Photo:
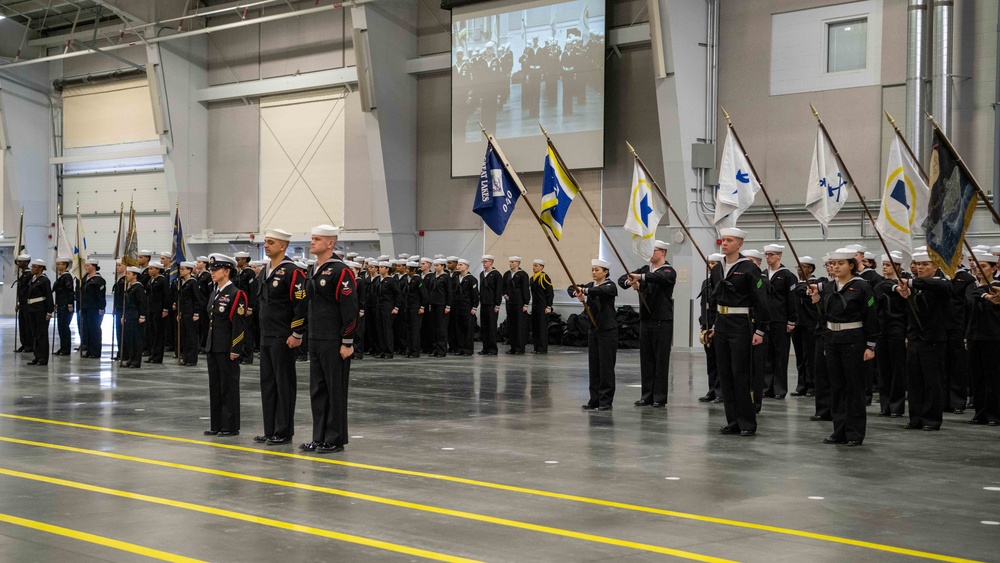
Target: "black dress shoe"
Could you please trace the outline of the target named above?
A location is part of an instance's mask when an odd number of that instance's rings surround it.
[[[718,397],[714,399],[713,403],[720,404],[724,402],[725,401],[721,398],[718,398]]]
[[[271,436],[263,435],[258,435],[253,438],[253,441],[257,443],[263,443],[267,442],[272,438]]]
[[[883,417],[890,416],[890,413],[884,411],[880,411],[878,414],[878,416]]]
[[[507,353],[505,354],[513,355],[517,353],[517,352],[513,350],[509,350],[505,352]]]
[[[645,401],[640,399],[634,402],[634,406],[648,406],[652,404],[652,403]]]
[[[953,412],[953,414],[959,415],[964,414],[964,409],[954,409]]]
[[[697,398],[698,402],[711,402],[715,400],[715,399],[714,395],[707,394],[707,395]]]
[[[35,365],[39,365],[39,361],[37,359],[33,359],[33,360],[27,362],[26,365],[34,366]]]
[[[862,441],[847,441],[846,444],[849,447],[858,447],[862,445]]]
[[[327,443],[323,443],[318,445],[315,451],[321,454],[333,453],[344,452],[344,446],[340,445],[336,445]]]
[[[806,392],[804,396],[807,397],[814,397],[815,395],[814,393],[810,392]]]
[[[811,416],[810,417],[810,421],[832,421],[832,417],[825,417],[817,415],[813,415]]]
[[[482,351],[477,352],[477,355],[487,355],[488,353],[484,351],[480,350]]]
[[[925,426],[920,429],[923,431],[939,431],[941,427]]]
[[[600,405],[597,409],[597,410],[602,411],[609,411],[613,409],[612,405]]]
[[[889,416],[892,418],[900,418],[904,415],[900,413],[891,413]]]
[[[652,405],[653,408],[664,408],[666,407],[666,403],[656,402],[655,401]]]
[[[219,431],[213,430],[207,430],[203,432],[203,435],[210,436],[214,436],[219,434]]]
[[[592,405],[588,403],[581,406],[582,410],[597,410],[598,407],[596,405]]]
[[[750,437],[755,436],[755,431],[745,430],[739,433],[740,436],[745,437]]]
[[[266,442],[268,446],[269,445],[278,445],[290,443],[293,439],[290,437],[273,436]]]
[[[736,434],[740,433],[738,427],[732,426],[725,426],[720,428],[719,433],[727,435]]]
[[[823,439],[822,443],[830,445],[831,444],[835,445],[836,444],[844,444],[848,441],[841,439],[837,439],[832,437],[828,437]]]
[[[922,426],[916,425],[912,423],[905,423],[903,427],[904,429],[913,430],[918,430],[922,428]]]
[[[311,452],[315,452],[320,445],[319,443],[315,442],[306,443],[300,444],[299,449],[302,451]]]
[[[240,432],[238,430],[234,431],[220,431],[217,436],[223,437],[238,436]]]
[[[777,400],[784,400],[785,396],[784,394],[778,394],[780,395],[775,395],[773,398]]]
[[[111,358],[112,361],[117,361],[119,360],[119,356],[116,354],[117,355],[113,355]]]
[[[803,396],[803,393],[797,392],[798,391],[794,391],[788,394],[791,396],[796,397]]]
[[[24,346],[22,346],[14,350],[15,353],[20,353],[24,352]]]

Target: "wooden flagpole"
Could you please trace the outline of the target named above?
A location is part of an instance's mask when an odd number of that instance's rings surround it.
[[[482,132],[496,152],[504,166],[507,169],[518,188],[524,200],[528,206],[546,237],[570,281],[574,287],[580,287],[575,281],[568,267],[551,236],[550,232],[542,221],[539,214],[534,207],[527,195],[527,191],[521,182],[515,171],[496,142],[495,138],[490,133],[486,131],[481,122],[479,124]],[[584,300],[583,305],[593,325],[597,327],[597,321],[587,303]]]
[[[179,304],[181,283],[180,274],[180,264],[175,264],[170,268],[176,267],[178,274],[176,279],[177,283],[177,291],[175,297],[173,311],[175,317],[176,327],[175,333],[176,339],[175,353],[178,365],[182,363],[181,344],[181,322],[180,317],[181,313]],[[174,227],[177,227],[179,220],[179,197],[175,202],[175,216]],[[174,257],[171,258],[172,262],[176,257],[178,249],[174,248]],[[176,238],[173,245],[177,244]],[[183,252],[183,248],[180,250]]]
[[[578,194],[590,212],[595,221],[598,225],[619,261],[625,271],[627,277],[630,271],[622,256],[618,250],[595,210],[587,198],[582,189],[579,189]],[[571,181],[575,185],[579,188],[580,185],[564,162],[544,127],[539,123],[542,133],[546,137],[548,145],[551,147],[560,167],[565,170]],[[652,311],[641,292],[637,291],[641,304],[649,311]]]
[[[695,239],[682,219],[671,204],[665,193],[659,186],[631,144],[627,141],[625,142],[636,161],[649,179],[656,191],[664,201],[672,214],[676,219],[699,255],[707,267],[709,264],[706,255],[702,252]]]

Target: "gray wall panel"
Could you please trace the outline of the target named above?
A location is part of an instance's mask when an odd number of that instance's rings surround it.
[[[259,63],[260,39],[260,26],[240,27],[218,32],[208,35],[208,54],[209,68],[208,75],[209,85],[227,84],[260,79]],[[240,18],[235,15],[214,18],[210,21],[211,25],[220,25],[237,22]],[[260,11],[248,11],[246,18],[251,19],[259,17]]]
[[[375,229],[376,227],[372,211],[372,185],[367,138],[364,121],[364,116],[360,106],[360,95],[355,92],[347,97],[344,117],[346,118],[345,129],[345,227],[349,229]]]
[[[321,12],[304,17],[295,17],[262,24],[260,31],[260,68],[261,78],[266,78],[338,68],[344,67],[344,9],[338,9]],[[315,7],[314,1],[293,3],[297,9],[305,9]],[[263,10],[265,15],[288,12],[286,7]]]
[[[259,119],[257,110],[238,101],[211,105],[209,110],[208,145],[208,157],[210,164],[208,172],[208,226],[218,232],[252,232],[257,230],[259,167]]]

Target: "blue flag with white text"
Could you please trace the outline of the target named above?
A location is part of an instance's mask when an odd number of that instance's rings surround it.
[[[169,279],[171,284],[176,280],[179,275],[179,269],[181,262],[186,261],[186,252],[181,222],[179,216],[179,210],[175,210],[175,215],[173,231],[172,262],[169,271]]]
[[[503,233],[513,211],[516,203],[521,194],[509,171],[507,171],[495,150],[492,142],[488,142],[487,150],[485,156],[478,187],[476,199],[473,206],[473,212],[481,216],[484,222],[497,236]]]

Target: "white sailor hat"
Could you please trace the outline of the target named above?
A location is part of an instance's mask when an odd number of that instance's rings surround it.
[[[508,261],[512,261],[521,262],[521,257],[519,256],[509,256]]]
[[[348,260],[344,262],[346,266],[353,268],[360,268],[360,264],[357,264],[359,263],[352,261]]]
[[[990,248],[990,246],[986,244],[979,244],[981,245],[976,245],[972,247],[972,249],[975,253],[976,251],[983,252],[989,252]]]
[[[488,254],[486,254],[482,256],[481,260],[491,260],[491,261],[495,260],[495,259],[494,255]]]
[[[922,246],[915,247],[914,250],[916,252],[926,252],[927,248],[927,246],[925,245],[920,245]]]
[[[912,256],[912,262],[927,262],[931,261],[928,252],[915,252]]]
[[[377,261],[381,262],[382,261],[387,261],[391,258],[387,255],[381,255],[377,257]]]
[[[460,259],[459,258],[458,256],[450,255],[451,256],[447,256],[446,261],[451,262],[456,262]]]
[[[845,249],[859,253],[863,253],[867,252],[867,247],[863,245],[857,244],[852,244],[844,247]]]
[[[407,253],[399,253],[398,256],[399,259],[404,259],[409,258],[410,255]]]
[[[799,259],[799,264],[807,264],[811,265],[815,267],[816,265],[816,260],[810,256],[801,256]]]
[[[359,256],[359,253],[357,252],[352,251],[347,253],[346,252],[346,257],[349,258],[354,258]]]
[[[759,250],[753,249],[749,249],[742,251],[743,256],[751,258],[762,259],[765,257]]]
[[[337,237],[340,233],[340,229],[334,226],[326,224],[322,224],[312,228],[311,235],[317,236],[332,237]]]
[[[342,259],[344,258],[344,254],[342,250],[336,249],[334,249],[333,254]]]
[[[20,253],[16,258],[17,261],[30,261],[31,257],[29,254],[25,253]]]
[[[197,262],[205,262],[206,264],[209,262],[209,258],[206,256],[205,256],[201,255],[203,256],[198,256],[196,259]]]
[[[611,266],[610,262],[604,260],[597,258],[599,259],[592,259],[590,265],[600,267],[605,269],[610,270]]]
[[[1000,245],[996,246],[994,246],[990,247],[989,251],[992,253],[996,254],[1000,253]]]
[[[172,258],[173,257],[173,253],[169,251],[163,251],[159,253],[160,257]]]
[[[138,267],[131,266],[126,268],[126,271],[138,275],[142,273],[142,269]]]
[[[445,255],[441,254],[436,254],[432,257],[434,257],[434,259],[444,259],[445,257]]]
[[[95,258],[89,258],[86,260],[86,264],[94,265],[96,266],[100,264],[99,260]]]
[[[150,250],[139,250],[137,254],[138,257],[151,257],[152,253]]]
[[[419,262],[409,261],[405,263],[408,268],[419,268],[420,266]]]
[[[157,269],[161,273],[164,268],[162,264],[158,262],[150,262],[147,267],[150,268]]]
[[[292,262],[301,269],[306,269],[310,266],[305,262],[300,260]]]
[[[764,252],[783,253],[785,246],[778,244],[770,244],[764,246]]]
[[[881,254],[881,262],[901,263],[902,258],[895,255],[891,255]]]
[[[828,254],[830,260],[853,260],[857,251],[855,249],[848,247],[843,247],[845,248],[840,248]]]
[[[470,265],[470,261],[464,258],[460,258],[456,261],[460,264]]]
[[[996,264],[998,260],[998,256],[987,252],[975,252],[975,257],[977,261],[990,263],[992,264]]]
[[[57,263],[69,263],[73,260],[70,257],[66,256],[58,256],[55,261]]]
[[[252,267],[263,267],[265,263],[265,261],[261,260],[254,260],[256,261],[252,261],[248,264]]]
[[[366,258],[365,260],[365,264],[372,264],[376,265],[378,264],[378,260],[374,258]]]
[[[41,259],[36,259],[30,262],[32,267],[36,266],[40,266],[47,269],[47,265],[45,261]]]
[[[830,261],[831,260],[829,251],[822,257],[824,264]]]
[[[305,262],[306,264],[311,266],[316,264],[317,260],[315,259],[309,259],[305,260]]]
[[[377,263],[379,267],[389,267],[392,265],[390,261],[381,261]]]
[[[432,264],[435,265],[446,265],[446,261],[442,258],[438,258],[438,259],[433,260]]]
[[[423,263],[424,262],[428,263],[433,264],[433,259],[429,257],[425,256],[424,256],[419,259],[419,262]]]
[[[533,260],[533,264],[538,264],[544,266],[545,266],[545,261],[542,259],[537,259],[537,258]]]
[[[868,260],[874,260],[876,256],[873,252],[867,251],[865,252],[864,253],[864,258]]]
[[[233,258],[239,259],[241,258],[248,259],[250,258],[250,254],[248,252],[244,251],[239,251],[239,252],[234,253]]]
[[[719,236],[724,237],[728,236],[737,238],[741,239],[745,239],[748,233],[744,230],[733,227],[729,228],[724,228],[719,230]]]
[[[669,243],[661,240],[655,240],[653,244],[654,249],[668,250],[670,245]]]
[[[708,261],[713,262],[719,262],[725,259],[724,255],[720,253],[711,253],[707,258]]]
[[[209,267],[213,269],[217,267],[236,267],[236,262],[234,258],[221,253],[213,253],[209,255]]]
[[[186,261],[180,263],[179,267],[188,268],[188,269],[192,269],[196,266],[194,262]]]
[[[270,238],[275,240],[284,241],[290,241],[292,237],[292,234],[284,230],[280,229],[269,229],[264,231],[264,239]]]
[[[418,262],[418,264],[421,260],[421,256],[417,255],[412,255],[407,258],[407,261]]]

